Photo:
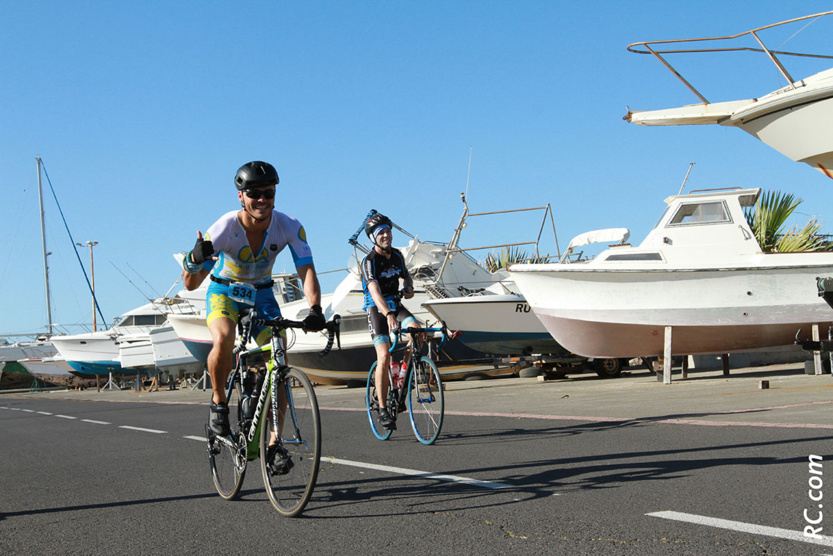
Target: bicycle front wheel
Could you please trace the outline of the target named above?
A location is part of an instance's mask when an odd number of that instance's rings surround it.
[[[233,373],[230,379],[235,382],[231,389],[227,391],[228,396],[229,418],[232,431],[231,439],[217,437],[206,425],[209,459],[213,482],[218,493],[224,499],[231,500],[237,497],[241,489],[245,475],[247,460],[245,449],[245,439],[241,431],[240,407],[241,391],[240,381],[235,379],[237,374]]]
[[[375,373],[378,362],[374,362],[371,367],[367,378],[366,397],[366,403],[367,413],[371,429],[375,437],[380,440],[387,440],[392,434],[392,429],[387,429],[380,424],[379,419],[379,406],[376,388],[375,387]]]
[[[442,425],[444,413],[444,398],[441,378],[435,365],[428,357],[423,357],[415,363],[409,378],[408,391],[408,406],[411,424],[418,441],[426,445],[433,444],[439,435]]]
[[[290,368],[285,378],[273,387],[278,388],[278,411],[273,411],[271,394],[264,410],[264,425],[261,430],[260,444],[261,466],[265,487],[271,503],[281,514],[291,517],[300,515],[312,496],[320,464],[321,448],[320,414],[313,386],[304,373],[297,369]],[[269,446],[275,443],[274,431],[279,431],[279,447],[276,454],[270,454]],[[276,414],[278,419],[277,428],[273,420]]]

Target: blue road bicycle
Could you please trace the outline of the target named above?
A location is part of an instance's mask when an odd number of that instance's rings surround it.
[[[390,368],[387,370],[390,383],[386,404],[388,411],[394,418],[407,409],[411,426],[419,442],[426,445],[432,445],[439,436],[442,426],[444,414],[444,396],[442,380],[435,364],[431,357],[449,337],[444,322],[440,328],[408,328],[395,330],[392,334],[394,341],[390,349],[392,355],[391,359],[403,359],[395,355],[409,349],[411,354],[407,359],[405,375],[401,385],[396,387]],[[381,440],[387,440],[392,434],[392,430],[384,428],[379,422],[379,406],[375,382],[375,373],[378,362],[374,362],[368,373],[366,392],[366,408],[371,429],[375,437]],[[411,337],[410,347],[397,348],[399,337]],[[436,334],[440,335],[440,342],[434,346]]]

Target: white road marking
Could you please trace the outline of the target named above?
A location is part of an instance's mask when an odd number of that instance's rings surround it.
[[[78,418],[77,417],[64,415],[56,414],[55,417],[66,419],[70,419],[74,420]]]
[[[52,413],[48,412],[41,411],[37,411],[38,414],[46,415],[50,416],[53,415]]]
[[[168,432],[159,430],[143,428],[130,426],[119,426],[119,428],[138,431],[145,432],[147,432],[157,434],[165,434]]]
[[[361,462],[340,459],[332,457],[322,457],[321,460],[336,464],[369,469],[397,474],[426,478],[449,482],[453,482],[492,489],[508,488],[512,485],[501,483],[477,480],[472,478],[459,476],[439,474],[423,471],[397,467],[387,466]]]
[[[109,425],[112,423],[100,421],[87,419],[82,419],[82,422],[105,425]]]
[[[184,436],[184,438],[203,442],[207,442],[208,440],[207,438],[198,436]]]
[[[829,546],[833,546],[833,537],[819,535],[818,538],[804,535],[803,531],[797,531],[752,524],[742,522],[671,511],[663,511],[645,514],[649,516],[691,523],[724,529],[760,535],[764,535],[789,540]]]
[[[20,410],[26,412],[30,413],[34,413],[34,410],[30,409],[24,409],[26,408]]]

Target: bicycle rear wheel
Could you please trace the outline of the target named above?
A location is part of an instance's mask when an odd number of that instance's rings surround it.
[[[379,419],[379,406],[376,388],[375,387],[375,373],[378,362],[374,362],[371,367],[367,378],[366,395],[366,403],[367,413],[371,429],[376,438],[382,440],[386,440],[392,435],[392,430],[387,429],[380,424]]]
[[[415,363],[409,378],[408,391],[408,406],[411,424],[418,441],[427,445],[433,444],[439,435],[442,425],[444,413],[444,398],[441,379],[438,370],[432,361],[426,357],[422,357]]]
[[[227,391],[230,423],[232,432],[231,439],[218,437],[206,425],[209,459],[213,482],[218,493],[224,499],[231,500],[237,497],[241,489],[245,474],[247,462],[245,447],[245,439],[241,431],[241,423],[240,404],[242,389],[240,385],[240,381],[235,378],[240,376],[233,372],[229,380],[234,380],[234,384],[230,391]]]
[[[286,404],[282,409],[278,418],[281,425],[280,441],[291,464],[286,464],[280,472],[275,473],[266,459],[272,431],[276,430],[273,423],[272,396],[270,394],[264,410],[264,425],[261,430],[260,442],[261,466],[265,487],[270,500],[275,508],[283,515],[293,517],[301,513],[311,498],[315,485],[319,468],[321,452],[321,434],[319,410],[314,390],[311,383],[304,373],[294,368],[290,368],[284,380],[274,386],[286,394]],[[285,405],[279,396],[278,407]]]

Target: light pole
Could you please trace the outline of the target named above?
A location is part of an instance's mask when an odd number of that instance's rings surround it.
[[[96,241],[88,241],[84,244],[76,243],[77,246],[82,247],[90,247],[91,275],[92,304],[93,319],[94,331],[97,331],[96,310],[95,295],[94,297],[95,287],[94,274],[93,251],[93,247],[99,243]]]

